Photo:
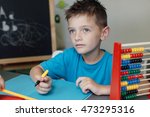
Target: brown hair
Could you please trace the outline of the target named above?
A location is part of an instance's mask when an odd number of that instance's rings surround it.
[[[107,25],[107,17],[106,8],[99,2],[97,1],[99,0],[77,0],[70,8],[66,10],[66,13],[65,11],[67,21],[72,17],[78,15],[82,15],[95,16],[96,22],[96,23],[100,28],[108,26]]]

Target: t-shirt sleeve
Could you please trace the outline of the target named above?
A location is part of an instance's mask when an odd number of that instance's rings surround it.
[[[49,70],[49,71],[48,75],[52,78],[54,79],[63,78],[65,79],[65,75],[66,71],[65,69],[66,65],[65,64],[67,61],[67,59],[65,59],[66,55],[65,57],[66,52],[62,52],[64,53],[61,53],[55,56],[55,57],[43,62],[40,64],[43,69],[45,70]]]

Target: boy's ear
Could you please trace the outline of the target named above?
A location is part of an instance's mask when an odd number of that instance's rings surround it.
[[[106,39],[107,39],[107,38],[109,34],[110,30],[109,26],[107,26],[103,28],[101,34],[101,39],[102,41]]]

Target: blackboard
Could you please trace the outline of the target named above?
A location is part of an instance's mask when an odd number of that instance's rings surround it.
[[[55,33],[53,17],[54,15],[53,10],[54,12],[54,0],[0,0],[0,64],[4,64],[20,62],[25,62],[34,61],[45,60],[49,58],[52,53],[56,48],[55,37]]]

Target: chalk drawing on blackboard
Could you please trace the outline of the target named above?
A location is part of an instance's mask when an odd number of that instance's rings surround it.
[[[22,19],[15,19],[15,14],[12,10],[9,14],[8,12],[8,18],[7,16],[7,12],[6,14],[2,6],[0,6],[0,22],[1,20],[0,29],[0,45],[5,46],[21,46],[34,47],[35,44],[39,41],[45,37],[49,34],[49,29],[45,26],[35,22],[29,21],[28,22]]]

